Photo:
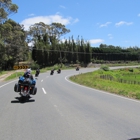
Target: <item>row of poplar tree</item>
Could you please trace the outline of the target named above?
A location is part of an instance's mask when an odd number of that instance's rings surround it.
[[[70,32],[70,30],[66,28],[64,24],[58,23],[52,23],[49,25],[42,22],[36,23],[30,26],[28,31],[25,30],[23,25],[20,24],[13,20],[8,18],[9,15],[18,12],[18,7],[15,3],[14,5],[11,0],[5,0],[7,1],[0,0],[0,68],[3,70],[12,69],[15,64],[22,61],[28,61],[30,58],[41,67],[49,66],[58,63],[80,63],[87,64],[91,61],[95,63],[100,60],[107,61],[139,61],[140,57],[139,58],[140,50],[137,46],[125,48],[121,48],[120,46],[117,46],[102,44],[98,47],[94,47],[90,45],[90,43],[79,36],[75,40],[72,36],[62,41],[62,36]],[[30,46],[27,44],[33,44]]]

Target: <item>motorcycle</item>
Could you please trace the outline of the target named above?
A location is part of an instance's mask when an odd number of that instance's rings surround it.
[[[79,71],[79,67],[78,68],[77,66],[76,71]]]
[[[35,95],[37,92],[37,87],[35,87],[36,81],[35,80],[31,81],[31,79],[27,78],[25,78],[21,76],[20,78],[19,76],[19,80],[18,83],[15,84],[14,89],[15,92],[19,92],[20,96],[21,96],[21,100],[26,100],[30,98],[30,95]]]
[[[50,75],[53,75],[54,74],[54,70],[51,70]]]
[[[61,69],[58,69],[57,72],[58,74],[61,73]]]
[[[35,75],[35,77],[38,77],[39,76],[39,72],[36,72]]]

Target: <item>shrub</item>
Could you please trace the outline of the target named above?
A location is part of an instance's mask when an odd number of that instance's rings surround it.
[[[39,66],[36,62],[31,63],[31,66],[30,66],[32,70],[35,70],[40,67]]]
[[[107,65],[103,65],[99,68],[105,71],[109,71],[109,67]]]
[[[140,93],[136,93],[136,99],[140,99]]]
[[[133,68],[129,68],[129,71],[132,72],[133,72]]]

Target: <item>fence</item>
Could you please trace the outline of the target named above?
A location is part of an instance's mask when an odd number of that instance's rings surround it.
[[[134,81],[130,80],[126,80],[121,78],[116,79],[118,78],[115,79],[113,76],[109,75],[100,75],[100,77],[101,79],[113,81],[121,83],[131,84],[135,84],[140,85],[140,81],[136,81],[132,80]]]

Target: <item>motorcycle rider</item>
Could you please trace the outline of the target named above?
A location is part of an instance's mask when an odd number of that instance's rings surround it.
[[[54,68],[51,70],[51,74],[53,74],[55,69]]]
[[[60,67],[57,71],[59,74],[61,71]]]
[[[40,71],[39,68],[37,68],[36,73],[36,75],[39,75]]]
[[[31,68],[29,69],[27,69],[23,76],[23,77],[27,78],[31,78],[29,79],[34,80],[33,75],[31,73]]]

